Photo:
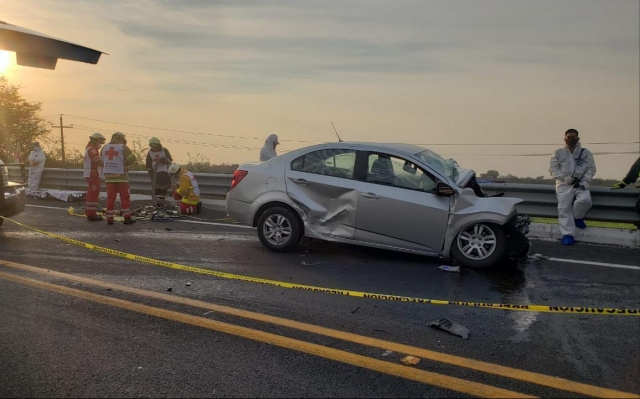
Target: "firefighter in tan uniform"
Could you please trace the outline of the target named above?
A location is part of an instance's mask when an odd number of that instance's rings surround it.
[[[173,195],[175,200],[180,202],[180,214],[185,214],[200,213],[201,206],[200,197],[200,190],[197,181],[192,173],[185,169],[174,163],[168,167],[168,173],[178,179],[179,183]]]

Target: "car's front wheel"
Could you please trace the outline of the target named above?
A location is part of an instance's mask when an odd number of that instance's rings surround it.
[[[502,226],[488,223],[478,223],[466,227],[458,233],[452,245],[451,252],[452,256],[463,266],[471,268],[480,269],[489,267],[497,263],[504,256],[507,245],[507,239]]]
[[[259,238],[262,244],[269,249],[275,252],[287,252],[296,247],[302,236],[302,226],[298,217],[290,210],[284,207],[274,207],[266,210],[259,218],[257,224],[257,229]]]

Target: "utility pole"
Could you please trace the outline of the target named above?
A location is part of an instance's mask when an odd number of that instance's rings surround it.
[[[62,155],[62,162],[64,163],[66,162],[65,157],[64,135],[64,128],[68,128],[72,129],[73,128],[73,124],[68,126],[64,126],[63,123],[63,114],[61,114],[60,117],[60,124],[61,125],[57,126],[52,125],[53,128],[60,128],[61,141]]]

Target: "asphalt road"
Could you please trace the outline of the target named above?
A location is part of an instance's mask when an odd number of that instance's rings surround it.
[[[519,395],[569,397],[640,394],[640,317],[541,313],[375,300],[290,289],[226,279],[129,260],[93,251],[5,222],[0,234],[0,397],[30,396],[117,397],[419,397],[512,396]],[[640,309],[640,270],[543,260],[501,265],[493,270],[446,273],[437,269],[441,262],[425,257],[305,240],[294,253],[276,254],[263,249],[253,230],[230,225],[142,221],[133,225],[94,223],[67,214],[61,202],[40,201],[36,204],[60,209],[32,207],[14,219],[35,228],[120,251],[204,269],[315,286],[434,299],[496,303],[627,308]],[[582,245],[566,248],[554,243],[535,242],[533,252],[557,258],[640,267],[640,250]],[[464,325],[472,336],[467,340],[427,326],[429,322],[445,317]],[[402,365],[401,359],[408,354],[422,359],[417,366]],[[202,217],[215,220],[225,215],[208,210]]]

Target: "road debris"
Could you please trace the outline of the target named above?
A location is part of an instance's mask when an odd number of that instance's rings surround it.
[[[360,308],[360,306],[357,307],[350,312],[350,313],[355,314]]]
[[[464,339],[469,339],[469,332],[467,328],[456,322],[450,320],[446,318],[442,318],[432,322],[428,324],[429,326],[443,330],[460,337]]]
[[[458,266],[442,265],[438,267],[438,269],[447,272],[460,273],[460,267]]]
[[[311,263],[307,263],[303,261],[302,260],[301,264],[307,266],[313,266],[321,264],[322,262]]]
[[[166,290],[166,291],[171,292],[172,291],[172,287],[168,287]]]
[[[405,356],[405,357],[401,359],[401,363],[408,366],[413,366],[417,365],[420,361],[420,359],[416,357],[412,356]]]
[[[528,256],[528,259],[546,260],[550,260],[550,257],[545,255],[543,255],[539,253],[535,253]]]
[[[387,351],[383,352],[382,356],[385,357],[393,353],[393,352],[389,350],[385,350]]]
[[[114,239],[115,242],[121,242],[121,239]]]
[[[186,285],[187,286],[189,287],[193,284],[191,282],[187,282]]]

